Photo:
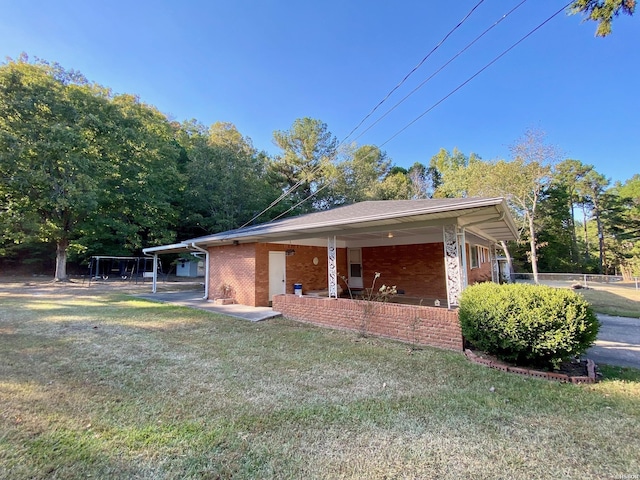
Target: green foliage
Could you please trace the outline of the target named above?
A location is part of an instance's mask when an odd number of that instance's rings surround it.
[[[276,157],[270,166],[272,177],[280,184],[290,191],[288,197],[296,208],[295,213],[304,213],[314,210],[326,209],[331,206],[331,192],[329,188],[335,177],[336,171],[333,163],[336,157],[338,141],[330,132],[327,125],[319,120],[307,117],[296,119],[290,129],[285,131],[277,131],[273,133],[274,142],[283,152]]]
[[[599,323],[589,304],[579,295],[569,290],[564,290],[543,286],[519,284],[498,285],[493,283],[484,283],[469,287],[463,292],[460,304],[459,316],[464,337],[476,347],[506,361],[524,365],[556,366],[562,361],[584,352],[595,341],[599,327]]]
[[[572,13],[583,13],[587,19],[597,22],[596,36],[604,37],[610,34],[612,30],[611,26],[613,19],[621,13],[629,15],[633,15],[636,4],[636,0],[575,0],[570,8]]]
[[[0,192],[4,200],[0,213],[3,245],[37,243],[56,245],[56,279],[65,279],[67,254],[70,250],[80,257],[85,254],[117,254],[130,253],[146,245],[172,242],[175,237],[175,204],[180,181],[177,169],[179,151],[173,142],[173,131],[166,117],[131,95],[112,96],[109,90],[89,82],[76,71],[66,72],[60,65],[39,61],[32,63],[25,56],[0,66],[0,175],[4,180]]]

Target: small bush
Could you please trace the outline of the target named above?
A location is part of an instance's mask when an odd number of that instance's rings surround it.
[[[483,283],[468,287],[463,293],[460,302],[459,315],[463,336],[476,347],[503,360],[523,365],[549,366],[556,367],[563,361],[582,353],[593,344],[597,336],[600,324],[588,303],[579,295],[572,291],[543,286],[520,284],[499,285],[494,283]]]

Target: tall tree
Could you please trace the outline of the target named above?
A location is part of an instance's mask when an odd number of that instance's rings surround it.
[[[342,199],[344,203],[354,203],[367,200],[378,200],[379,186],[384,180],[391,168],[391,163],[386,154],[374,145],[365,145],[356,149],[337,165],[338,174],[336,182],[336,192]]]
[[[448,198],[464,197],[468,196],[467,188],[471,180],[469,167],[474,164],[481,161],[480,157],[473,153],[467,156],[456,148],[451,153],[442,147],[439,152],[430,159],[429,170],[434,181],[434,190],[433,197]]]
[[[640,174],[637,174],[623,184],[616,184],[610,193],[620,198],[621,203],[626,206],[622,214],[622,218],[614,223],[623,228],[616,234],[618,256],[620,269],[625,278],[640,277]]]
[[[590,170],[581,180],[578,187],[581,195],[590,207],[591,213],[595,219],[597,228],[597,232],[599,251],[599,270],[602,274],[604,270],[604,257],[605,253],[604,244],[604,234],[602,222],[603,200],[606,190],[611,181],[594,170]],[[585,221],[585,236],[587,233]],[[585,238],[585,244],[589,241]]]
[[[433,166],[427,167],[420,162],[416,162],[408,169],[408,176],[411,182],[413,191],[412,198],[417,199],[421,199],[432,198],[437,188],[441,183],[441,176],[437,169]]]
[[[192,237],[236,228],[249,221],[278,196],[277,188],[269,184],[267,174],[269,160],[264,153],[256,151],[250,139],[242,135],[233,124],[216,122],[208,130],[203,126],[188,121],[178,133],[179,142],[185,150],[188,161],[185,168],[187,187],[183,195],[181,236]],[[269,212],[271,214],[283,211],[276,209]]]
[[[99,193],[99,179],[95,176],[100,158],[91,143],[91,138],[99,133],[100,125],[81,113],[86,106],[106,102],[105,98],[95,93],[85,80],[71,72],[67,75],[56,66],[43,63],[31,64],[25,56],[0,66],[0,161],[3,201],[1,215],[28,231],[4,231],[15,239],[26,234],[31,235],[42,241],[50,241],[56,244],[56,261],[55,280],[67,279],[66,266],[67,250],[74,231],[79,223],[86,219],[95,208]]]
[[[319,120],[306,117],[295,120],[291,128],[285,131],[277,131],[273,133],[274,142],[283,152],[275,158],[271,166],[272,173],[282,184],[286,185],[285,190],[289,192],[288,197],[294,205],[298,205],[296,213],[325,209],[331,206],[331,193],[330,188],[335,176],[335,161],[337,154],[338,141],[330,132],[326,124]]]
[[[56,255],[55,280],[67,279],[66,265],[69,253],[96,252],[102,254],[131,253],[145,245],[171,242],[174,236],[176,182],[180,180],[175,162],[179,152],[173,143],[173,134],[170,124],[162,114],[129,95],[112,96],[109,90],[88,82],[78,72],[64,70],[60,65],[37,61],[31,64],[26,56],[0,66],[0,174],[3,180],[0,190],[4,201],[0,209],[3,225],[12,224],[14,229],[4,229],[4,234],[19,242],[34,240],[55,245]]]
[[[521,139],[511,146],[511,152],[514,159],[512,163],[516,168],[513,177],[507,177],[514,185],[511,202],[519,208],[528,226],[530,249],[530,258],[534,280],[538,284],[538,269],[537,254],[539,246],[537,242],[536,229],[537,209],[541,196],[550,183],[553,169],[559,158],[559,152],[557,147],[545,143],[545,133],[538,130],[528,130]]]
[[[636,0],[575,0],[570,7],[570,12],[575,14],[579,13],[584,14],[587,19],[597,22],[596,36],[604,37],[611,33],[613,19],[621,13],[629,15],[633,15],[636,4]]]
[[[578,248],[575,215],[575,205],[582,203],[578,190],[578,186],[581,181],[588,172],[594,168],[590,165],[585,165],[578,160],[566,159],[558,164],[554,173],[552,182],[555,188],[565,189],[567,203],[570,213],[568,227],[571,233],[571,247],[570,256],[575,267],[580,264]]]

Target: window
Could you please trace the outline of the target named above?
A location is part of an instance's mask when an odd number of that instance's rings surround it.
[[[469,248],[470,258],[470,268],[479,268],[478,249],[476,246],[471,246],[470,244]]]
[[[480,263],[487,263],[489,260],[489,252],[487,248],[485,247],[478,247],[479,253]]]
[[[469,262],[470,268],[480,268],[481,264],[489,262],[489,252],[488,248],[480,246],[474,245],[469,245]]]

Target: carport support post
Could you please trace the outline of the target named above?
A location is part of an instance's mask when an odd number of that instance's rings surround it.
[[[447,292],[448,306],[450,308],[458,306],[464,280],[462,272],[462,267],[466,267],[464,252],[465,245],[464,238],[464,233],[459,234],[457,225],[453,224],[443,226],[443,234],[445,261],[445,271]],[[463,253],[462,262],[460,257]],[[463,243],[460,247],[460,241]]]
[[[153,266],[152,287],[152,293],[157,293],[157,281],[158,259],[158,254],[154,252],[153,261]]]
[[[328,276],[329,298],[338,298],[337,289],[337,273],[336,250],[336,237],[334,236],[332,237],[328,237],[328,244],[327,248],[328,260]]]

